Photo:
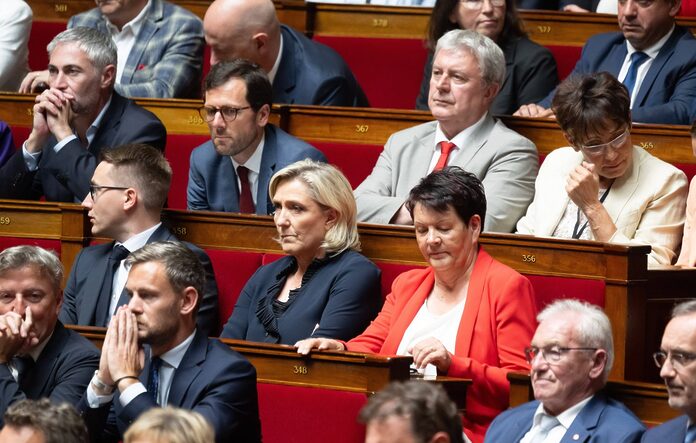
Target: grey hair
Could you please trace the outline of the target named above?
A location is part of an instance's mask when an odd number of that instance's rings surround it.
[[[306,159],[294,163],[282,169],[274,174],[269,183],[269,194],[272,199],[281,183],[296,179],[301,181],[307,186],[309,195],[313,200],[323,207],[334,209],[338,215],[335,223],[327,232],[322,246],[329,255],[336,255],[348,249],[360,251],[360,243],[356,221],[357,211],[355,200],[350,184],[344,175],[335,167],[329,164]]]
[[[574,299],[560,299],[548,305],[538,314],[537,319],[539,323],[553,317],[563,314],[570,313],[574,313],[580,315],[580,320],[575,327],[575,332],[580,342],[579,346],[594,347],[605,350],[607,354],[607,360],[603,374],[603,381],[606,382],[614,360],[614,351],[612,331],[610,320],[601,308],[595,305],[582,301]]]
[[[692,300],[689,300],[678,304],[673,307],[671,314],[672,319],[676,317],[689,315],[695,313],[696,313],[696,299]]]
[[[64,272],[63,266],[58,257],[52,252],[37,246],[22,245],[8,248],[4,250],[0,253],[0,275],[6,274],[6,272],[32,266],[37,268],[42,276],[50,281],[51,285],[55,291],[60,291]]]
[[[504,55],[499,46],[491,39],[475,31],[469,30],[455,29],[446,33],[438,39],[435,54],[442,49],[459,51],[466,50],[476,58],[480,69],[483,81],[488,85],[495,84],[502,86],[506,72],[506,65]]]
[[[143,247],[135,251],[131,252],[126,261],[126,266],[130,268],[137,265],[149,262],[159,262],[164,266],[167,277],[170,284],[175,291],[181,292],[186,288],[190,286],[196,289],[199,295],[198,300],[198,306],[204,293],[205,277],[205,271],[200,261],[194,252],[189,249],[184,243],[175,241],[167,241],[165,242],[155,242],[147,244]]]
[[[64,31],[55,36],[51,42],[47,45],[47,50],[50,55],[58,44],[65,43],[74,43],[83,51],[91,62],[98,70],[102,70],[108,65],[117,65],[117,49],[115,44],[110,37],[93,28],[79,26]]]

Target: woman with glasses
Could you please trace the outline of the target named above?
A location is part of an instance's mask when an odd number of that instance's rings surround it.
[[[512,115],[522,104],[535,103],[543,99],[558,83],[556,63],[549,50],[531,41],[522,27],[514,1],[498,0],[438,0],[433,8],[428,29],[427,42],[430,52],[424,68],[424,74],[416,104],[417,109],[428,110],[428,96],[433,60],[433,53],[439,38],[449,31],[455,29],[474,30],[492,39],[503,51],[506,62],[506,75],[500,91],[493,102],[490,110],[493,115]]]
[[[683,172],[649,154],[643,149],[632,144],[630,131],[631,127],[630,99],[626,87],[609,74],[605,72],[568,78],[559,87],[553,101],[553,110],[560,126],[571,147],[559,148],[548,155],[542,164],[535,184],[535,197],[526,214],[517,224],[517,233],[544,236],[593,240],[611,243],[652,245],[652,251],[648,258],[649,264],[671,264],[680,241],[684,222],[687,182]]]
[[[360,247],[356,219],[356,207],[351,188],[346,178],[334,166],[305,159],[279,171],[270,179],[269,194],[275,208],[274,219],[278,234],[276,238],[287,255],[258,269],[246,284],[220,337],[281,344],[292,344],[307,337],[329,337],[352,338],[365,328],[378,312],[381,301],[380,271],[372,262],[359,253]]]
[[[479,236],[484,226],[486,211],[486,199],[481,182],[473,175],[455,166],[431,173],[412,189],[406,207],[413,217],[417,244],[429,267],[406,272],[397,277],[379,315],[362,334],[347,342],[337,340],[312,338],[297,343],[298,353],[307,354],[312,348],[414,356],[414,369],[426,375],[438,374],[470,379],[474,382],[467,392],[466,411],[463,421],[466,434],[475,443],[481,442],[489,423],[508,406],[509,386],[506,375],[510,371],[529,371],[523,350],[530,343],[536,324],[533,290],[529,281],[517,272],[495,260],[478,245]]]

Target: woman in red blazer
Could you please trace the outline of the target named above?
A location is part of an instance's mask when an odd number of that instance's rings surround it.
[[[523,350],[530,343],[536,326],[533,290],[529,281],[517,272],[495,260],[479,247],[478,240],[485,220],[486,200],[481,183],[475,176],[456,167],[449,167],[425,177],[412,191],[406,205],[413,217],[419,248],[429,264],[428,268],[409,271],[396,278],[380,314],[362,334],[346,343],[337,340],[316,338],[303,340],[296,344],[299,353],[306,354],[312,349],[346,350],[359,352],[412,355],[417,370],[433,365],[439,374],[471,379],[473,383],[467,394],[464,422],[465,433],[475,443],[482,442],[490,421],[508,406],[509,386],[506,376],[508,371],[529,371]]]

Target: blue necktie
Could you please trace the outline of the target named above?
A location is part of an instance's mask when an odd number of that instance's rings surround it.
[[[686,436],[684,440],[684,443],[694,443],[696,440],[696,425],[692,425],[687,429]]]
[[[629,97],[631,97],[636,82],[638,69],[649,57],[644,52],[636,51],[631,55],[630,60],[630,64],[629,69],[626,76],[623,81],[623,83],[628,90]]]
[[[159,372],[162,364],[162,360],[158,357],[154,357],[151,362],[149,370],[149,376],[147,390],[156,403],[159,404],[158,394],[159,386]]]

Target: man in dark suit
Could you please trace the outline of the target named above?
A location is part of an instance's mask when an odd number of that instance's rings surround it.
[[[660,350],[653,355],[655,362],[660,368],[660,376],[664,379],[669,396],[669,405],[673,408],[681,411],[684,415],[648,430],[644,435],[641,441],[647,443],[664,443],[668,442],[683,443],[691,443],[696,442],[696,302],[692,300],[680,304],[674,307],[671,319],[665,329],[662,339]]]
[[[99,361],[99,351],[87,340],[76,333],[65,329],[58,319],[58,314],[62,301],[61,285],[63,274],[62,264],[54,254],[35,246],[17,246],[6,249],[0,253],[0,418],[8,407],[16,402],[27,398],[34,399],[47,397],[56,403],[66,402],[74,405],[78,403]]]
[[[273,103],[368,107],[367,98],[344,60],[332,49],[320,43],[314,42],[295,30],[279,23],[272,0],[216,0],[209,7],[204,18],[204,30],[206,42],[211,48],[211,64],[241,58],[250,60],[262,67],[268,74],[273,86]]]
[[[531,366],[531,380],[536,400],[503,412],[493,421],[486,434],[485,442],[498,443],[540,443],[546,441],[569,443],[577,441],[618,442],[624,443],[637,442],[645,429],[639,420],[622,404],[605,396],[601,391],[606,383],[613,361],[613,345],[611,324],[601,308],[577,300],[563,299],[548,305],[538,316],[539,324],[530,347],[524,351]]]
[[[214,427],[217,442],[260,442],[255,369],[246,359],[215,339],[209,339],[196,328],[196,312],[204,282],[204,272],[196,255],[179,242],[160,242],[149,244],[131,254],[127,261],[131,269],[127,283],[127,289],[130,299],[128,306],[121,307],[111,322],[106,335],[99,367],[78,407],[86,421],[93,440],[99,442],[119,441],[130,424],[142,413],[156,406],[175,406],[199,412]]]
[[[199,112],[209,126],[212,140],[196,148],[191,155],[187,199],[188,209],[251,213],[267,215],[273,212],[273,206],[268,195],[268,185],[274,173],[288,165],[306,158],[326,162],[324,155],[315,148],[268,123],[272,98],[271,86],[266,75],[260,67],[243,59],[228,62],[221,62],[213,66],[205,81],[205,103]]]
[[[33,110],[33,129],[23,145],[0,170],[0,198],[39,199],[42,195],[49,201],[81,202],[88,193],[90,179],[96,166],[98,155],[102,149],[132,142],[148,143],[163,151],[167,132],[157,117],[113,91],[117,54],[115,45],[110,38],[91,28],[77,27],[60,33],[49,45],[49,88],[37,97]]]
[[[638,123],[691,124],[690,107],[696,95],[696,42],[689,29],[674,24],[681,2],[676,0],[655,0],[643,2],[621,0],[618,4],[618,22],[622,32],[601,34],[591,37],[584,46],[581,58],[576,65],[572,74],[583,74],[606,71],[617,77],[628,89],[631,96],[632,119]],[[552,117],[550,106],[554,91],[538,104],[523,105],[514,115],[533,117]]]
[[[65,299],[60,314],[60,320],[67,324],[98,326],[107,326],[117,307],[127,303],[128,299],[124,288],[128,273],[124,261],[127,255],[148,243],[178,240],[160,221],[162,208],[166,200],[172,176],[171,168],[162,154],[151,146],[136,144],[130,144],[103,151],[102,160],[97,167],[91,180],[90,191],[82,205],[88,207],[93,236],[111,238],[115,241],[84,248],[75,259],[65,290]],[[204,266],[206,277],[205,290],[200,292],[201,304],[197,317],[199,330],[206,335],[217,335],[219,328],[217,317],[217,287],[211,263],[206,253],[194,245],[187,243],[188,247],[196,254]]]

